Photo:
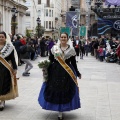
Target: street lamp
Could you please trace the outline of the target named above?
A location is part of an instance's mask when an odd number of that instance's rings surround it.
[[[14,7],[11,9],[12,15],[12,22],[11,22],[13,29],[13,37],[16,33],[15,31],[16,27],[17,23],[16,24],[16,19],[18,11],[17,11],[16,7]]]
[[[38,38],[40,38],[40,29],[41,21],[39,17],[38,17],[36,21],[37,21],[38,27],[37,31],[38,29]]]

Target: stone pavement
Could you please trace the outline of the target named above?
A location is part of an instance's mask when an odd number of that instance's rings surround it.
[[[82,78],[80,81],[78,78],[80,90],[80,95],[82,108],[70,112],[66,112],[62,115],[64,115],[64,120],[120,120],[120,66],[116,64],[112,63],[99,62],[94,58],[89,55],[88,57],[84,57],[84,60],[79,60],[78,64],[78,68],[79,70],[82,74]],[[39,105],[37,101],[39,92],[42,84],[42,73],[40,69],[39,69],[37,65],[39,60],[47,59],[45,58],[38,58],[36,61],[32,61],[34,66],[35,67],[31,70],[31,74],[30,77],[22,77],[21,75],[23,71],[24,67],[24,65],[19,67],[18,74],[19,77],[20,75],[20,80],[18,81],[19,89],[19,97],[14,100],[6,101],[6,106],[4,110],[5,111],[0,112],[0,120],[57,120],[57,112],[47,111],[42,109]]]

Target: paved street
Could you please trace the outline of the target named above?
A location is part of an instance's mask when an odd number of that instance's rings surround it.
[[[116,64],[111,63],[100,62],[98,61],[94,58],[90,56],[86,57],[84,57],[84,60],[79,60],[78,65],[79,70],[82,74],[82,79],[80,80],[78,79],[79,83],[80,91],[81,102],[82,108],[74,111],[64,113],[64,120],[120,120],[120,66]],[[5,111],[0,112],[0,120],[57,120],[57,112],[53,112],[44,110],[40,107],[37,101],[39,92],[42,84],[42,74],[41,70],[37,67],[38,61],[45,59],[46,58],[39,58],[35,61],[32,61],[34,66],[34,67],[31,71],[31,76],[29,77],[22,77],[21,75],[23,71],[24,67],[24,65],[19,67],[18,74],[19,77],[20,75],[20,80],[18,81],[19,89],[19,97],[14,100],[6,101],[6,106],[4,110]]]

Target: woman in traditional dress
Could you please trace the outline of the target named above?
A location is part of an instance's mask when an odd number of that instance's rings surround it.
[[[5,105],[5,100],[8,100],[16,98],[18,95],[17,83],[16,79],[17,67],[17,54],[14,48],[14,47],[11,42],[10,37],[9,35],[4,32],[0,32],[0,111],[2,111],[4,109]]]
[[[73,47],[71,40],[68,40],[68,35],[67,33],[63,33],[60,35],[60,39],[57,44],[52,47],[51,52],[49,58],[51,63],[48,69],[48,78],[47,82],[44,82],[41,89],[38,100],[39,103],[43,109],[55,111],[59,111],[58,118],[58,120],[63,120],[62,113],[62,112],[67,111],[73,110],[77,109],[81,107],[80,102],[79,94],[79,90],[77,81],[76,77],[78,76],[81,80],[81,75],[77,68],[75,56],[76,56],[76,53]]]

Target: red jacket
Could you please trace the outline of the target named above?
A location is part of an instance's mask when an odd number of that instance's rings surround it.
[[[116,51],[117,56],[120,58],[120,45],[119,45]]]
[[[23,39],[20,39],[20,41],[24,46],[26,43],[27,42]]]

